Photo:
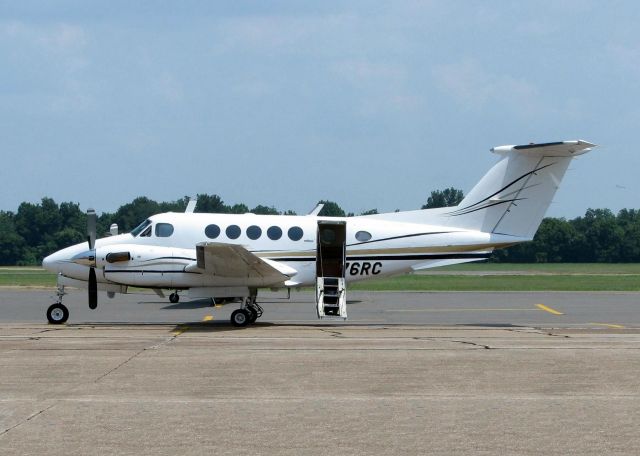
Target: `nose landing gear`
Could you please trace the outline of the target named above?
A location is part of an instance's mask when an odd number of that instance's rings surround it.
[[[172,303],[178,303],[180,299],[180,297],[177,291],[174,292],[169,295],[169,301]]]
[[[49,307],[46,312],[47,319],[50,324],[63,324],[68,320],[69,316],[69,311],[67,307],[62,303],[62,299],[65,294],[64,287],[63,285],[59,285],[56,292],[58,301],[50,306]]]

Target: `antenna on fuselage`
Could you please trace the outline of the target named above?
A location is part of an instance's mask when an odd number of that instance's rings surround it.
[[[197,203],[197,199],[194,199],[190,197],[189,200],[189,201],[185,210],[185,213],[193,213],[195,209]]]
[[[324,204],[322,203],[318,203],[314,209],[310,212],[309,211],[308,216],[317,216],[324,206]]]

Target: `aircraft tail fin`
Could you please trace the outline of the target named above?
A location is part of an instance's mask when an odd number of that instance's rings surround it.
[[[502,159],[479,181],[458,206],[449,208],[438,215],[448,218],[446,225],[523,238],[532,239],[573,157],[589,152],[595,145],[585,141],[578,140],[538,144],[494,147],[491,152],[502,155]]]

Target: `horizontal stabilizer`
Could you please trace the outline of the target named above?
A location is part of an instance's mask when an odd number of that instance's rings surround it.
[[[503,155],[509,152],[515,151],[532,155],[542,155],[550,157],[569,157],[583,154],[591,150],[596,145],[583,140],[566,141],[545,143],[536,144],[532,143],[525,145],[511,145],[495,147],[491,149],[492,152]]]

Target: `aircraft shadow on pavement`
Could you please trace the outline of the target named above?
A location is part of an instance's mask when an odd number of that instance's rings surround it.
[[[195,300],[189,300],[167,305],[166,301],[141,301],[137,304],[158,304],[165,305],[161,308],[164,310],[187,309],[197,309],[202,308],[213,307],[211,299],[199,299]]]
[[[188,333],[222,332],[231,331],[241,331],[253,327],[260,327],[283,326],[275,323],[266,322],[254,323],[252,325],[245,327],[235,327],[227,320],[221,320],[219,321],[215,321],[203,322],[199,321],[190,323],[188,322],[177,324],[173,330],[175,332],[180,332],[181,334]]]

